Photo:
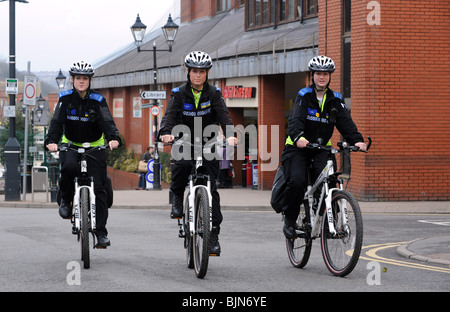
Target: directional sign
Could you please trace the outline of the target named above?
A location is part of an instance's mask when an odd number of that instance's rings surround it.
[[[166,91],[144,91],[142,92],[141,93],[141,98],[145,100],[158,99],[166,99]]]
[[[23,103],[26,105],[36,106],[36,84],[37,78],[34,76],[25,76],[24,79],[24,90]]]

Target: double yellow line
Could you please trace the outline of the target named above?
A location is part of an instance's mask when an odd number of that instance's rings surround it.
[[[446,273],[450,273],[450,268],[443,268],[435,266],[428,265],[409,262],[392,259],[385,258],[376,254],[381,250],[396,247],[407,244],[409,242],[398,242],[394,243],[389,243],[366,246],[363,246],[362,250],[369,249],[363,253],[368,257],[360,256],[360,259],[371,261],[377,261],[383,263],[391,264],[399,266],[407,267],[426,270],[439,272]]]

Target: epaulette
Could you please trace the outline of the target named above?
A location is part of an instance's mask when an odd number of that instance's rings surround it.
[[[221,91],[221,89],[217,87],[216,86],[216,91],[222,92]]]
[[[301,96],[303,96],[308,93],[312,93],[313,89],[311,87],[307,87],[302,89],[297,93]]]
[[[90,93],[89,98],[95,100],[99,102],[103,102],[102,101],[104,97],[101,94],[95,93]]]
[[[341,101],[343,99],[342,95],[338,92],[333,92],[334,96],[335,97],[340,99]]]
[[[174,88],[173,87],[172,92],[180,92],[180,88],[178,87]]]
[[[65,90],[61,92],[60,92],[58,96],[61,97],[68,95],[73,93],[73,89],[68,89],[70,90]]]

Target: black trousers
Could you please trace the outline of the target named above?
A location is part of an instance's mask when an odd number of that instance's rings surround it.
[[[94,191],[96,198],[96,220],[97,234],[103,235],[107,235],[106,225],[108,217],[107,199],[106,190],[106,181],[107,171],[106,154],[105,150],[91,152],[87,158],[88,171],[88,175],[94,177]],[[69,203],[73,201],[74,191],[74,178],[80,176],[80,163],[79,165],[80,156],[76,151],[59,152],[61,167],[61,176],[59,181],[60,191],[65,202]]]
[[[213,160],[209,161],[204,159],[203,164],[206,170],[206,174],[210,176],[211,183],[212,205],[212,226],[218,226],[221,224],[223,217],[221,212],[220,203],[220,198],[219,194],[217,190],[216,181],[220,172],[218,160]],[[171,184],[170,188],[175,196],[183,197],[185,189],[188,183],[189,176],[192,170],[192,165],[193,165],[191,160],[179,160],[174,162],[171,168]]]
[[[307,169],[312,159],[314,160],[313,165],[313,177],[314,181],[319,175],[326,164],[328,159],[328,151],[313,151],[306,148],[298,148],[290,147],[289,156],[282,157],[283,172],[285,176],[287,183],[285,191],[285,203],[286,207],[284,213],[286,218],[293,220],[297,219],[300,210],[300,206],[303,200],[308,181],[307,178]]]

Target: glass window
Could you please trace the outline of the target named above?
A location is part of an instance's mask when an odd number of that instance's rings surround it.
[[[246,29],[253,29],[272,26],[275,24],[282,24],[302,19],[301,18],[300,9],[303,13],[303,18],[313,17],[317,16],[318,4],[318,0],[247,0],[245,3],[245,7],[247,19]],[[217,0],[221,2],[225,0]]]
[[[249,0],[247,6],[247,27],[249,28],[253,28],[254,24],[253,23],[253,13],[254,15],[253,6],[253,0]]]
[[[350,32],[351,30],[351,0],[344,0],[344,32]]]
[[[279,12],[280,12],[279,16],[279,20],[282,21],[286,19],[286,0],[282,0],[280,1],[280,5]]]
[[[262,24],[268,24],[269,22],[269,0],[263,0],[262,3]]]
[[[260,24],[261,8],[261,0],[255,0],[255,26],[259,26]]]
[[[231,9],[231,0],[216,0],[216,11],[218,12],[227,10]]]
[[[290,0],[288,2],[288,19],[293,19],[295,18],[296,8],[296,2],[298,1]]]
[[[316,10],[317,0],[306,0],[306,10],[305,8],[306,15],[311,15],[316,14]]]

